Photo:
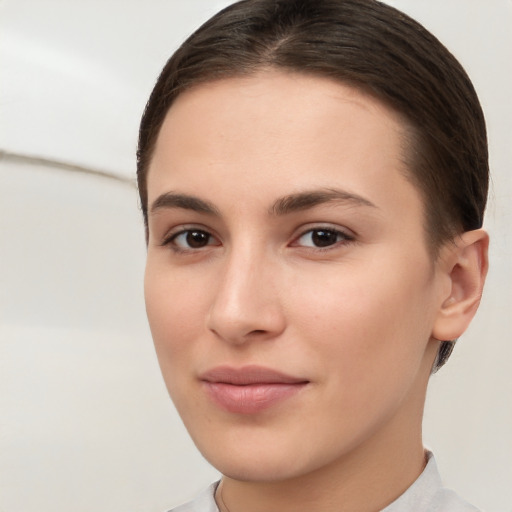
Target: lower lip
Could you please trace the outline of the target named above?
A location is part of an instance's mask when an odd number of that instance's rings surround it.
[[[224,383],[208,382],[204,382],[205,387],[208,394],[213,401],[222,408],[232,413],[245,414],[254,414],[269,408],[292,397],[302,390],[308,384],[304,382],[294,384],[284,383],[261,383],[246,385],[235,385]]]

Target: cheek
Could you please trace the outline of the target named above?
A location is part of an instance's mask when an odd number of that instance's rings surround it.
[[[345,431],[348,438],[355,442],[384,421],[398,409],[406,396],[416,396],[418,378],[421,374],[429,336],[428,322],[424,319],[426,303],[425,296],[409,283],[402,283],[399,290],[392,291],[396,286],[393,279],[382,279],[366,287],[360,278],[355,283],[348,277],[320,288],[309,287],[309,300],[304,299],[305,294],[296,294],[301,300],[294,304],[296,312],[302,311],[295,328],[305,347],[303,351],[307,359],[318,372],[319,386],[324,390],[322,403],[316,408],[319,423],[339,425],[336,429],[326,431],[324,435],[336,445],[339,432]]]
[[[167,381],[166,366],[171,365],[177,368],[183,368],[186,360],[193,357],[191,351],[194,346],[193,342],[204,327],[204,321],[207,311],[205,304],[205,291],[208,287],[199,288],[190,286],[190,280],[180,278],[180,272],[160,272],[148,261],[145,277],[145,293],[146,309],[149,323],[158,358]]]
[[[191,372],[195,362],[202,357],[196,342],[200,337],[204,323],[204,315],[202,307],[202,297],[194,288],[179,278],[179,273],[155,272],[152,267],[148,264],[145,277],[145,296],[147,315],[159,364],[164,381],[169,394],[181,415],[187,415],[194,400],[190,391],[194,376]]]
[[[356,382],[365,378],[362,373],[378,376],[389,372],[406,374],[420,364],[430,335],[431,317],[429,310],[431,306],[429,285],[426,277],[413,272],[408,275],[400,275],[399,269],[388,268],[387,274],[373,273],[370,265],[365,265],[360,272],[354,267],[304,281],[302,290],[295,290],[293,295],[296,299],[290,310],[294,310],[297,333],[307,333],[312,357],[322,357],[323,363],[333,367],[333,374]]]

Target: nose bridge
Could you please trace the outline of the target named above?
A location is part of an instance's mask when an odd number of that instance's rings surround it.
[[[255,241],[248,240],[244,243],[234,246],[227,251],[223,267],[218,279],[218,288],[213,300],[208,320],[209,328],[222,338],[231,342],[242,343],[252,335],[265,335],[269,337],[277,335],[284,327],[284,318],[282,314],[277,291],[279,287],[277,264],[263,245]]]

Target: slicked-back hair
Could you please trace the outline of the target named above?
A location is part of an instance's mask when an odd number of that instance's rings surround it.
[[[456,235],[482,226],[488,188],[488,151],[484,116],[473,85],[459,62],[434,36],[418,23],[395,8],[375,0],[242,0],[224,9],[207,21],[182,44],[165,65],[151,94],[141,121],[137,157],[137,177],[142,210],[147,230],[147,175],[158,134],[169,108],[180,93],[194,86],[221,79],[252,75],[267,68],[314,75],[333,79],[369,93],[399,113],[404,120],[404,159],[407,169],[406,177],[418,188],[424,202],[426,243],[435,258],[441,245]],[[451,353],[452,343],[447,341],[442,344],[435,367],[440,367]]]

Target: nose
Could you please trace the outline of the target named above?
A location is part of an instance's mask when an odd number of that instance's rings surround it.
[[[218,277],[218,286],[212,302],[207,321],[207,327],[221,339],[232,344],[241,345],[255,339],[264,340],[273,339],[283,332],[286,325],[285,317],[280,299],[280,273],[275,263],[270,262],[261,254],[255,254],[248,251],[240,251],[227,257],[222,270]]]

